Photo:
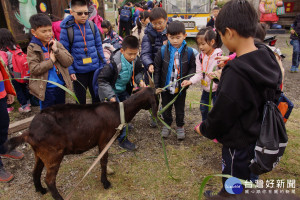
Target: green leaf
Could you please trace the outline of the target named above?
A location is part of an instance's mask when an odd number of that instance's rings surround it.
[[[58,83],[52,81],[40,79],[26,78],[10,78],[12,79],[7,79],[0,81],[1,82],[9,80],[30,80],[41,81],[48,82],[52,84],[57,86],[72,96],[74,100],[75,100],[78,104],[79,102],[75,94],[76,93],[74,93],[70,90],[64,86]]]

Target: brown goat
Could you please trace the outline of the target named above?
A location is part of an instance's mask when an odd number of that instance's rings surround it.
[[[45,179],[46,184],[54,199],[63,199],[56,187],[56,177],[62,160],[64,155],[73,154],[80,154],[98,145],[99,151],[102,151],[115,133],[120,123],[119,103],[100,103],[89,105],[78,105],[72,104],[62,105],[58,105],[44,109],[40,113],[36,115],[31,123],[28,131],[17,137],[11,138],[6,144],[8,151],[13,149],[22,143],[26,142],[30,144],[35,153],[35,166],[33,172],[33,179],[36,191],[44,194],[48,191],[42,187],[40,178],[42,171],[45,165],[47,171]],[[124,101],[125,118],[126,122],[130,122],[137,113],[142,109],[152,109],[154,116],[156,117],[158,106],[158,102],[157,97],[153,88],[143,88]],[[107,179],[107,174],[106,174],[108,158],[107,152],[100,161],[102,173],[101,174],[101,181],[105,189],[109,188],[111,184]]]

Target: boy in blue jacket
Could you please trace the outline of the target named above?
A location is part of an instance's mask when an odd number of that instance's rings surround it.
[[[113,54],[110,60],[110,64],[105,65],[98,75],[98,91],[99,97],[102,102],[106,100],[113,102],[121,102],[127,99],[130,95],[134,86],[134,83],[141,87],[145,87],[146,86],[143,80],[143,71],[142,64],[138,56],[139,44],[138,39],[134,36],[126,36],[123,41],[121,49]],[[118,138],[120,147],[129,150],[135,150],[136,148],[135,144],[131,143],[126,136],[126,129],[124,128],[121,134]]]
[[[69,67],[69,71],[74,88],[75,93],[78,99],[80,104],[86,104],[86,90],[88,86],[91,95],[93,104],[98,101],[93,91],[93,86],[92,82],[94,73],[96,69],[103,67],[106,62],[104,57],[101,38],[100,33],[96,25],[88,21],[88,17],[89,13],[87,4],[85,0],[71,0],[71,8],[70,15],[63,20],[61,24],[61,30],[60,41],[63,45],[71,54],[74,58],[73,64]],[[67,33],[71,31],[73,34],[73,38],[69,38],[70,34]],[[94,26],[93,30],[91,26]]]

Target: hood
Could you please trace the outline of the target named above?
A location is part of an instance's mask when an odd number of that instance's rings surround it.
[[[114,53],[111,58],[117,65],[120,63],[121,63],[121,52],[122,51],[118,50],[115,52]]]
[[[36,44],[42,47],[44,47],[41,41],[34,36],[33,36],[30,42],[31,43]]]
[[[248,53],[238,57],[233,60],[228,62],[228,66],[226,68],[230,67],[231,68],[240,74],[246,76],[255,83],[256,87],[266,87],[276,89],[281,82],[282,77],[280,68],[275,56],[273,52],[268,47],[263,44],[255,44],[258,50]]]
[[[67,29],[67,28],[75,25],[75,20],[73,16],[71,15],[69,15],[61,22],[60,27],[66,29]]]
[[[148,33],[155,38],[156,37],[158,37],[156,36],[160,34],[163,35],[167,33],[167,29],[166,28],[163,32],[159,33],[154,29],[151,23],[148,23],[148,24],[145,29],[145,34],[149,34]]]

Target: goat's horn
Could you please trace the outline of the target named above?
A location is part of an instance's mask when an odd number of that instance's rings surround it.
[[[149,80],[149,84],[151,88],[155,88],[155,86],[151,76],[150,75],[148,71],[147,72]]]
[[[158,88],[157,90],[156,88],[155,94],[157,95],[163,92],[164,90],[162,88]]]

